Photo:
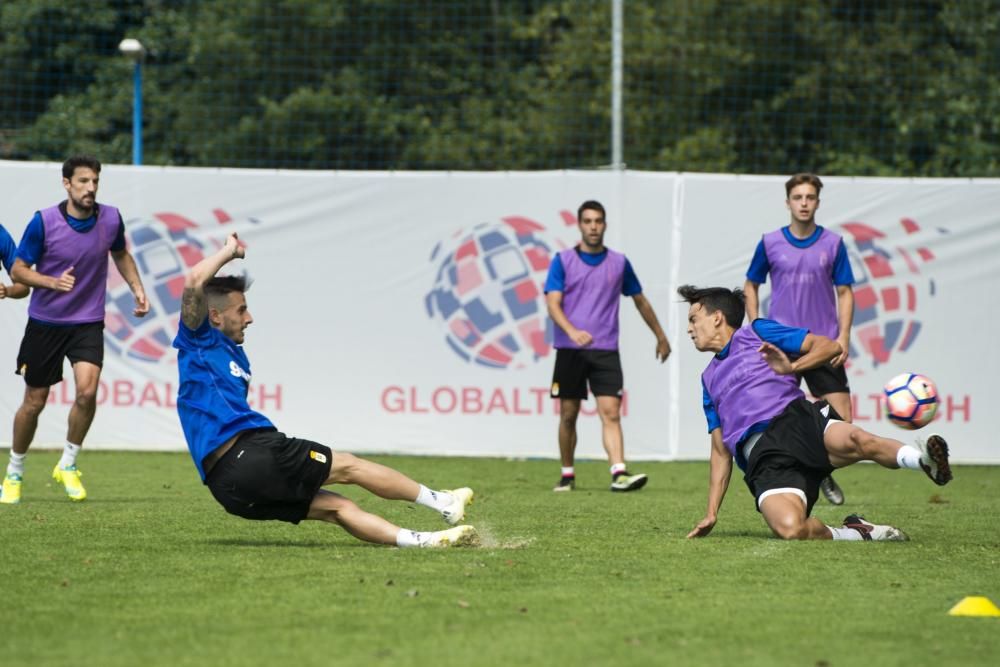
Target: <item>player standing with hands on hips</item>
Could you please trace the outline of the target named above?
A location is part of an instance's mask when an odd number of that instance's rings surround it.
[[[792,218],[789,225],[764,235],[758,245],[748,271],[744,288],[747,315],[751,324],[760,314],[758,289],[770,273],[774,281],[767,318],[789,326],[804,328],[815,334],[836,340],[842,351],[827,363],[800,374],[812,395],[827,402],[844,422],[853,422],[850,390],[844,366],[849,354],[850,334],[854,311],[853,274],[843,240],[840,236],[816,224],[815,215],[820,203],[821,180],[815,174],[801,173],[793,176],[786,182],[786,204]],[[822,481],[821,490],[828,501],[836,506],[844,503],[844,494],[831,475]]]
[[[603,243],[607,225],[605,209],[598,201],[588,200],[578,208],[578,225],[582,241],[576,246],[558,253],[552,260],[545,285],[548,313],[556,325],[554,343],[556,359],[550,396],[560,400],[560,417],[558,437],[562,469],[560,481],[553,491],[569,491],[575,488],[574,456],[577,443],[576,424],[582,402],[587,396],[587,384],[595,396],[602,425],[602,440],[610,465],[612,491],[625,492],[641,489],[649,479],[645,474],[630,474],[626,468],[620,416],[624,381],[619,351],[619,296],[632,297],[638,311],[656,338],[656,358],[664,362],[670,354],[670,346],[651,305],[642,293],[642,288],[631,265],[624,255],[609,249]]]
[[[230,513],[251,520],[279,520],[297,524],[305,518],[337,523],[356,538],[375,543],[409,547],[473,546],[479,543],[475,527],[460,524],[444,531],[424,532],[403,529],[378,516],[366,512],[348,498],[320,487],[331,484],[356,484],[381,497],[418,503],[439,512],[448,524],[460,523],[473,496],[471,488],[435,492],[394,470],[311,441],[285,436],[263,415],[251,409],[247,400],[251,376],[250,363],[243,349],[245,330],[253,321],[245,299],[246,279],[241,276],[216,277],[217,272],[231,261],[246,256],[235,233],[230,235],[222,249],[198,262],[185,279],[179,330],[173,344],[178,350],[180,385],[177,402],[178,413],[191,456],[201,477],[219,503]]]
[[[150,309],[135,261],[126,248],[123,218],[117,208],[96,202],[101,166],[100,161],[87,155],[68,158],[62,167],[62,182],[68,196],[65,202],[37,212],[22,236],[12,274],[13,280],[33,288],[29,308],[29,318],[18,354],[16,372],[22,376],[26,385],[24,399],[15,416],[10,460],[2,486],[1,503],[14,504],[20,502],[25,458],[36,431],[39,416],[45,406],[51,386],[61,382],[64,357],[72,364],[76,394],[69,414],[65,450],[52,473],[72,501],[81,501],[88,497],[75,461],[96,413],[96,398],[104,357],[104,326],[109,254],[120,274],[129,287],[135,299],[134,317],[144,317]]]

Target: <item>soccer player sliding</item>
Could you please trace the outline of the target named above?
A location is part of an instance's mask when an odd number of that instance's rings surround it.
[[[687,536],[691,538],[707,536],[714,527],[736,461],[764,519],[775,535],[783,539],[814,539],[898,541],[908,540],[906,534],[894,526],[874,524],[855,514],[848,516],[841,527],[830,527],[809,515],[819,495],[820,483],[836,469],[867,459],[884,467],[923,470],[935,484],[944,485],[952,479],[945,439],[933,434],[913,446],[874,435],[843,421],[825,401],[810,403],[799,388],[798,374],[823,365],[844,351],[836,340],[760,318],[743,327],[745,304],[743,291],[719,287],[699,288],[685,284],[677,292],[689,306],[687,331],[697,349],[715,354],[702,375],[703,403],[711,439],[709,498],[706,515]]]
[[[194,266],[185,281],[180,325],[174,344],[177,349],[180,380],[177,408],[188,447],[200,475],[218,502],[231,514],[254,520],[279,520],[297,524],[305,518],[337,523],[356,538],[370,542],[405,547],[475,546],[480,542],[474,526],[459,525],[474,494],[467,486],[453,491],[433,491],[397,471],[314,442],[284,435],[263,415],[250,408],[247,398],[251,376],[249,360],[242,347],[246,329],[253,321],[245,300],[246,280],[241,276],[216,277],[217,272],[231,261],[246,256],[235,233],[229,235],[223,247]],[[350,499],[320,487],[332,484],[355,484],[383,498],[415,502],[439,512],[444,520],[455,527],[440,531],[422,532],[398,527],[381,517],[364,511]]]

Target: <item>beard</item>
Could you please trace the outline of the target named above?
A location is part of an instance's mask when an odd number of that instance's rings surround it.
[[[70,197],[74,207],[81,211],[92,212],[96,202],[96,197],[87,198],[86,196],[80,198]]]

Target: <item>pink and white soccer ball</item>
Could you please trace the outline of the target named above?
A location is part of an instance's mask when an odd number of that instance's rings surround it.
[[[933,381],[923,375],[911,373],[903,373],[889,380],[884,387],[884,404],[888,419],[899,427],[910,430],[922,428],[932,421],[936,415],[939,403],[937,389]]]

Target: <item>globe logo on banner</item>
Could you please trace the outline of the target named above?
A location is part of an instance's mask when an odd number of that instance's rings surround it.
[[[150,311],[144,318],[133,316],[134,298],[128,286],[114,267],[110,268],[106,298],[105,341],[108,348],[121,357],[150,362],[159,362],[168,354],[177,331],[185,276],[190,268],[223,245],[228,232],[202,226],[177,213],[157,213],[150,219],[132,219],[125,225],[128,247],[136,262],[150,306]],[[215,225],[223,225],[233,221],[224,211],[216,209],[213,213]]]
[[[542,290],[555,243],[544,236],[545,227],[529,218],[509,216],[499,222],[478,224],[469,231],[460,231],[448,242],[439,243],[432,252],[431,260],[437,267],[434,286],[424,299],[428,316],[441,324],[447,345],[464,361],[495,369],[522,368],[550,355],[553,334]]]
[[[851,222],[840,225],[856,281],[854,285],[855,311],[851,336],[850,357],[854,371],[859,374],[863,372],[856,362],[863,358],[868,360],[873,369],[889,362],[894,352],[907,352],[919,337],[923,324],[918,314],[921,303],[927,298],[935,296],[936,286],[933,278],[922,273],[923,266],[935,260],[934,253],[927,246],[905,247],[880,230],[860,222]],[[918,222],[905,217],[899,223],[906,237],[920,232]]]

